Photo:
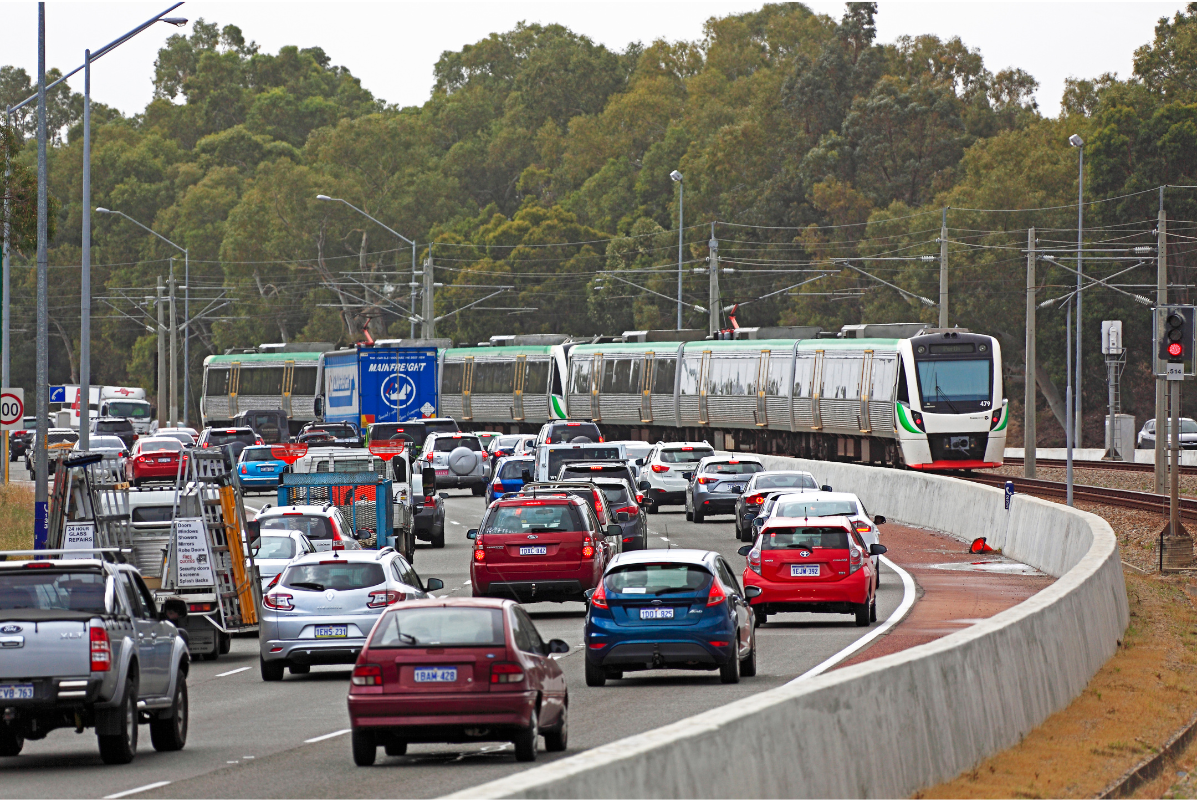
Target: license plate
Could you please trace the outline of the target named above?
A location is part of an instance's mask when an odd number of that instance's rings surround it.
[[[172,459],[168,457],[169,458],[158,458],[157,461],[159,463],[169,463],[173,460]]]
[[[814,576],[820,576],[820,569],[819,565],[791,565],[791,577]]]
[[[521,546],[519,550],[520,555],[546,555],[548,549],[544,546]]]
[[[436,469],[435,474],[440,476],[449,475],[449,469]]]
[[[674,608],[644,608],[639,611],[640,619],[673,619],[674,615]]]
[[[347,638],[348,634],[348,625],[322,625],[315,627],[314,634],[315,638]]]
[[[736,493],[740,493],[744,491],[744,485],[738,484],[729,486],[729,491]]]
[[[457,667],[435,667],[433,668],[414,668],[414,681],[419,683],[432,682],[457,682]]]
[[[0,700],[11,700],[34,699],[34,686],[30,684],[0,685]]]

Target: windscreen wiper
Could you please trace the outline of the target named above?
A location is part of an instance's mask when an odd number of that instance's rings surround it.
[[[935,390],[937,394],[944,398],[952,413],[959,413],[946,394],[940,389],[940,384],[935,380]]]
[[[287,585],[293,587],[310,589],[314,591],[323,591],[325,587],[323,584],[312,582],[292,582]]]
[[[409,643],[414,645],[419,643],[417,637],[411,634],[407,633],[398,633],[399,638]]]

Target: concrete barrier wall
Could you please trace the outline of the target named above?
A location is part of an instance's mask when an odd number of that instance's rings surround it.
[[[994,752],[1016,744],[1025,734],[1076,697],[1117,646],[1128,623],[1128,609],[1115,535],[1100,517],[1020,494],[1005,512],[1001,490],[942,477],[844,464],[763,457],[769,468],[805,468],[836,490],[854,491],[871,502],[868,511],[893,521],[945,531],[966,539],[983,536],[1008,555],[1060,578],[1052,586],[990,619],[927,644],[813,678],[801,685],[786,685],[663,727],[460,793],[464,797],[898,797],[953,777]]]

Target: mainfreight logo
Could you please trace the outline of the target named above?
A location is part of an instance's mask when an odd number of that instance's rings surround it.
[[[381,388],[382,399],[389,406],[396,409],[398,413],[410,406],[417,398],[417,392],[415,384],[407,376],[396,373],[391,375],[383,381]]]
[[[426,366],[426,362],[371,362],[368,367],[368,372],[422,372]]]

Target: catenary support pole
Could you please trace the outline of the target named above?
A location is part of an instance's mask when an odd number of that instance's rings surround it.
[[[11,213],[7,189],[3,199],[3,242],[0,262],[2,289],[2,298],[0,308],[0,388],[10,388],[10,235]],[[10,448],[10,437],[8,432],[3,433],[4,483],[9,481]],[[11,184],[11,154],[8,150],[6,137],[5,164],[5,188]],[[7,108],[6,113],[7,134],[12,135],[12,123],[11,108]]]
[[[1083,147],[1079,146],[1079,168],[1078,221],[1076,289],[1076,316],[1075,389],[1074,440],[1075,446],[1082,446],[1082,325],[1083,321],[1082,306],[1083,297],[1082,290],[1083,208]]]
[[[1166,430],[1167,410],[1167,381],[1161,377],[1156,377],[1155,428],[1156,432],[1154,453],[1155,473],[1155,492],[1160,495],[1166,493],[1167,472],[1165,438],[1160,432]],[[1160,187],[1157,238],[1157,285],[1156,304],[1160,307],[1167,305],[1167,251],[1165,199],[1165,187]],[[1160,375],[1166,370],[1158,360],[1156,347],[1153,357],[1156,361],[1156,374]],[[1155,330],[1152,341],[1157,341],[1160,332]]]
[[[708,325],[710,334],[715,334],[722,329],[720,296],[719,289],[719,270],[718,243],[715,237],[715,224],[709,243],[709,318]]]
[[[683,305],[682,301],[683,267],[683,202],[684,182],[681,176],[678,181],[679,187],[678,220],[678,255],[677,288],[677,330],[682,330],[682,313]]]
[[[434,303],[434,272],[432,250],[432,243],[423,267],[422,328],[422,338],[431,339],[435,337]]]
[[[1026,309],[1026,337],[1024,413],[1024,478],[1036,478],[1036,253],[1036,236],[1034,227],[1028,230]]]
[[[410,312],[415,312],[416,304],[416,266],[417,250],[416,243],[412,242],[412,258],[410,282]],[[415,338],[415,329],[416,323],[415,318],[415,314],[410,313],[410,339]]]
[[[85,451],[90,449],[90,347],[91,273],[90,269],[91,241],[91,217],[90,194],[91,185],[90,162],[90,100],[91,50],[85,50],[84,71],[83,142],[82,198],[81,203],[82,221],[81,242],[81,299],[80,303],[81,317],[79,373],[80,395],[79,438],[78,447]]]
[[[943,208],[942,223],[940,235],[939,303],[939,328],[945,328],[949,327],[948,318],[948,234],[946,222],[948,208]]]
[[[1065,422],[1066,438],[1066,502],[1067,506],[1073,506],[1073,441],[1074,423],[1073,416],[1074,412],[1072,378],[1072,362],[1071,353],[1072,349],[1071,328],[1071,306],[1068,300],[1066,322],[1066,373],[1067,377],[1066,396],[1066,418]]]
[[[45,2],[38,2],[38,69],[37,136],[37,203],[35,381],[36,446],[33,456],[35,470],[34,549],[47,548],[48,527],[48,465],[46,443],[48,426],[48,209],[47,128],[45,57]]]
[[[168,408],[167,369],[166,348],[166,327],[164,319],[165,307],[165,289],[163,277],[159,275],[157,281],[156,305],[157,313],[157,360],[158,364],[157,375],[157,415],[159,428],[166,428],[166,415]]]
[[[178,400],[177,325],[176,302],[176,281],[174,273],[174,260],[173,256],[170,261],[169,294],[169,327],[170,401],[168,425],[172,427],[178,425]]]

